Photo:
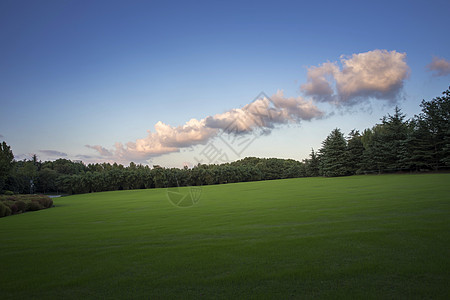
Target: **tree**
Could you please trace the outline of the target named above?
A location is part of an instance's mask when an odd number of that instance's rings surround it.
[[[449,159],[448,154],[449,156],[450,129],[450,88],[442,93],[443,97],[437,97],[429,101],[423,100],[421,104],[422,113],[415,117],[420,121],[420,125],[424,131],[432,146],[432,164],[434,169],[438,169],[440,165],[448,164]]]
[[[430,138],[428,134],[423,125],[421,120],[416,118],[409,122],[409,127],[406,139],[403,142],[401,146],[401,153],[400,151],[401,158],[400,163],[403,169],[407,169],[413,171],[429,170],[433,168],[433,147],[431,143]]]
[[[49,168],[44,168],[39,171],[38,175],[37,184],[37,189],[45,193],[51,191],[56,191],[56,184],[55,186],[56,179],[58,175],[56,171]]]
[[[353,130],[349,133],[349,137],[347,139],[348,165],[349,171],[353,174],[357,173],[357,171],[361,169],[363,160],[364,147],[363,145],[362,138],[358,130]]]
[[[311,177],[315,177],[320,175],[320,162],[317,153],[313,150],[315,149],[311,149],[310,158],[305,160],[304,162],[305,166],[306,176]]]
[[[322,144],[322,148],[319,150],[320,156],[320,167],[322,175],[328,177],[349,175],[349,172],[347,164],[348,160],[347,145],[346,141],[340,129],[335,129],[331,132]]]
[[[387,168],[386,159],[387,146],[385,143],[384,136],[385,127],[381,124],[377,124],[371,129],[366,129],[363,134],[362,138],[363,144],[365,148],[363,155],[362,169],[366,172],[376,172],[380,173]]]
[[[394,115],[390,115],[382,120],[384,128],[382,139],[385,147],[384,148],[385,153],[384,154],[385,163],[388,169],[393,170],[401,170],[402,168],[401,162],[404,157],[402,157],[402,146],[407,138],[408,132],[408,121],[404,121],[406,116],[402,113],[400,107],[395,107]]]
[[[404,165],[405,155],[408,153],[404,151],[404,145],[407,138],[410,125],[409,126],[409,121],[405,121],[405,115],[401,113],[401,109],[396,106],[394,114],[383,117],[381,124],[377,124],[370,129],[366,129],[361,137],[361,141],[364,147],[363,158],[361,165],[362,166],[361,170],[368,172],[376,171],[379,173],[387,171],[394,171],[401,170]]]
[[[13,166],[13,162],[14,156],[12,151],[8,145],[3,141],[0,145],[0,191],[3,190],[4,185],[6,180],[10,174],[11,171]]]

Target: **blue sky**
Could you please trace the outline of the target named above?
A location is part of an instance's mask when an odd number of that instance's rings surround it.
[[[446,64],[450,58],[448,14],[450,7],[449,1],[319,1],[229,2],[75,1],[14,1],[2,0],[0,6],[0,136],[11,146],[16,157],[22,159],[34,153],[43,160],[59,158],[80,159],[86,162],[117,161],[126,164],[131,160],[172,167],[191,165],[202,159],[205,147],[213,145],[231,160],[249,156],[293,158],[300,160],[307,157],[312,146],[317,149],[330,131],[339,126],[346,134],[353,128],[362,130],[373,125],[397,105],[410,117],[419,112],[420,100],[435,98],[450,85]],[[304,117],[305,111],[289,111],[286,120],[278,120],[259,128],[254,124],[243,131],[242,136],[255,137],[245,150],[237,156],[219,137],[224,128],[208,125],[238,114],[225,115],[234,109],[249,111],[247,107],[261,91],[271,97],[281,90],[284,94],[279,103],[309,103],[321,111],[323,116]],[[378,63],[385,62],[385,74],[398,74],[388,86],[389,92],[382,92],[383,86],[366,86],[369,81],[356,83],[345,77],[344,62],[364,66],[375,59]],[[324,77],[336,93],[325,98],[318,85]],[[441,60],[431,72],[428,67],[434,57]],[[353,84],[360,84],[347,97],[343,92]],[[363,72],[368,76],[381,76],[371,68]],[[157,134],[154,126],[159,122],[167,125]],[[199,120],[199,124],[186,123],[192,119]],[[323,67],[328,62],[334,65],[329,68]],[[311,73],[315,67],[319,75]],[[309,81],[311,90],[304,86]],[[363,73],[354,73],[357,79]]]

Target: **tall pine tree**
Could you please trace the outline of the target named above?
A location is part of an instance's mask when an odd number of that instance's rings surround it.
[[[361,135],[358,130],[352,130],[349,134],[347,141],[348,161],[348,166],[350,174],[355,174],[361,169],[362,165],[363,156],[364,148]]]
[[[320,156],[320,169],[323,176],[329,177],[349,175],[348,162],[347,143],[340,129],[335,129],[331,132],[322,144],[322,148],[319,150]]]
[[[421,127],[430,143],[432,150],[432,159],[430,162],[435,170],[441,166],[448,165],[449,161],[450,135],[450,88],[444,91],[442,97],[437,97],[429,101],[423,100],[421,104],[422,112],[417,118]]]

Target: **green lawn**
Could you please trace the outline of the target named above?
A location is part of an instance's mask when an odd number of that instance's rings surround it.
[[[78,195],[54,199],[56,208],[0,218],[0,298],[70,298],[74,299],[93,298],[220,298],[224,299],[247,298],[371,298],[375,299],[412,298],[450,299],[450,174],[413,175],[356,176],[339,178],[310,178],[205,186],[198,204],[188,208],[176,208],[167,199],[165,189],[123,191]]]

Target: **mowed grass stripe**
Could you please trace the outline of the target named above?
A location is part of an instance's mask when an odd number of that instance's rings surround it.
[[[336,178],[308,178],[232,184],[203,187],[201,200],[194,207],[180,209],[169,203],[164,189],[122,191],[79,195],[55,199],[55,208],[0,219],[0,284],[1,298],[178,298],[312,298],[321,297],[344,298],[448,298],[450,273],[450,174],[358,176]]]

